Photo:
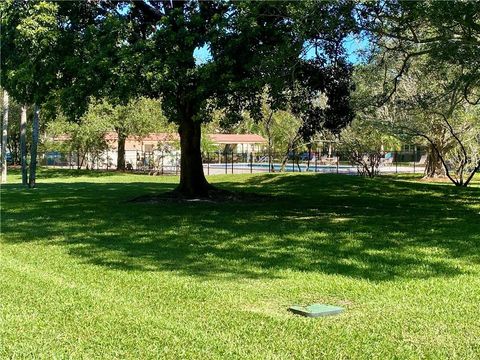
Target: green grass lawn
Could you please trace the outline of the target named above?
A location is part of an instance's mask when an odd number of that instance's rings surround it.
[[[20,187],[18,174],[9,178],[10,184],[2,187],[2,240],[0,246],[0,358],[148,359],[152,358],[191,359],[301,359],[480,359],[480,186],[460,190],[449,184],[420,183],[411,177],[382,177],[371,180],[354,176],[305,174],[213,176],[209,180],[226,189],[265,194],[257,201],[221,203],[198,202],[153,204],[129,203],[127,199],[173,189],[177,178],[44,170],[39,173],[38,188],[30,190]],[[290,304],[308,304],[317,302],[343,306],[344,314],[327,318],[309,319],[290,314],[286,309]]]

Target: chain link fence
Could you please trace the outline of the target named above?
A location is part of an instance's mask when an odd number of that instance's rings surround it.
[[[426,161],[426,154],[421,151],[385,151],[381,153],[370,152],[363,154],[356,152],[352,153],[340,152],[325,153],[318,151],[295,152],[283,153],[256,152],[240,153],[232,151],[228,152],[217,151],[202,154],[205,175],[277,172],[305,172],[351,174],[366,174],[366,169],[373,171],[374,175],[378,174],[399,173],[423,173]],[[117,152],[105,152],[85,155],[74,152],[66,153],[52,151],[39,154],[38,162],[42,166],[73,169],[116,170],[117,166]],[[132,151],[128,150],[125,154],[125,167],[127,171],[162,175],[167,174],[178,175],[180,171],[180,152],[165,152],[157,150],[149,152]]]
[[[220,174],[254,173],[263,172],[306,172],[352,174],[363,174],[365,167],[373,168],[374,174],[389,173],[424,173],[426,154],[419,151],[412,152],[386,151],[380,156],[372,158],[370,153],[362,154],[338,153],[324,154],[318,151],[302,152],[292,152],[287,154],[260,152],[256,153],[233,153],[217,152],[204,154],[203,160],[205,173],[209,175]]]
[[[68,153],[57,151],[52,151],[39,154],[37,160],[39,165],[43,166],[59,168],[100,170],[116,170],[118,157],[117,152],[109,151],[83,154],[73,151]],[[127,150],[125,153],[125,169],[128,171],[142,172],[157,171],[163,174],[178,174],[180,170],[180,153],[176,152],[166,152],[155,150],[150,152],[146,152]]]

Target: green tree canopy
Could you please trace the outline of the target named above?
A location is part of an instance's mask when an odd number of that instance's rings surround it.
[[[297,112],[313,123],[305,133],[308,137],[314,129],[324,126],[337,129],[349,122],[352,117],[348,108],[350,71],[344,55],[343,40],[354,27],[353,4],[346,1],[335,2],[251,1],[240,2],[230,1],[101,1],[49,3],[37,0],[28,3],[18,0],[8,0],[3,8],[7,15],[3,24],[7,29],[5,48],[13,49],[19,41],[18,24],[24,24],[30,16],[39,17],[45,13],[49,20],[32,27],[46,30],[40,32],[48,44],[37,51],[45,56],[30,57],[30,48],[17,46],[14,52],[19,54],[8,58],[2,65],[8,72],[17,67],[15,56],[35,62],[33,74],[38,74],[37,63],[42,64],[42,83],[53,85],[67,115],[78,120],[86,109],[89,96],[107,97],[111,103],[127,103],[129,99],[143,96],[162,99],[163,109],[168,119],[178,125],[181,142],[181,177],[178,191],[187,196],[208,195],[211,188],[203,174],[200,143],[202,122],[208,121],[213,108],[225,108],[234,122],[243,110],[249,110],[253,117],[261,116],[262,95],[267,84],[274,106],[282,108],[289,100],[297,105]],[[320,91],[327,94],[331,106],[325,112],[310,111],[310,102]],[[23,87],[25,82],[20,78],[7,75],[9,87]],[[203,50],[208,52],[209,60],[201,63],[195,60],[195,51]],[[33,44],[35,37],[35,30],[23,40]]]
[[[386,64],[391,64],[393,58],[397,65],[394,72],[392,68],[385,72],[386,85],[384,95],[388,98],[393,94],[402,78],[408,71],[414,61],[419,57],[427,58],[430,67],[430,71],[434,72],[438,66],[448,65],[462,68],[462,75],[452,80],[451,86],[459,88],[468,102],[478,104],[480,100],[480,3],[473,1],[376,1],[357,6],[358,16],[361,21],[361,28],[372,41],[374,54],[381,54]]]

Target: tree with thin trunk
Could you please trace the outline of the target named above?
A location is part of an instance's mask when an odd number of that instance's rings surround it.
[[[37,153],[39,137],[39,130],[40,112],[40,108],[36,103],[34,106],[34,110],[32,126],[32,138],[30,156],[30,171],[28,185],[30,188],[34,188],[36,185],[36,179],[37,157]]]
[[[26,186],[28,182],[27,165],[27,153],[26,138],[27,116],[27,106],[23,105],[21,110],[20,125],[20,154],[21,162],[22,184]]]
[[[291,158],[294,162],[295,163],[297,163],[298,169],[300,171],[301,171],[299,163],[299,159],[298,150],[297,153],[295,151],[298,147],[300,141],[301,141],[302,137],[300,132],[298,128],[292,135],[293,136],[285,140],[287,140],[287,147],[285,151],[284,149],[283,159],[282,159],[280,167],[280,171],[285,171],[289,158]],[[296,165],[294,163],[293,167]]]
[[[7,183],[7,161],[6,157],[8,130],[9,105],[9,97],[8,92],[4,90],[3,93],[3,107],[2,128],[2,132],[1,155],[1,183]]]
[[[142,137],[155,132],[166,132],[175,131],[175,127],[169,126],[165,117],[163,114],[160,101],[153,99],[141,98],[131,100],[126,104],[120,104],[112,107],[112,111],[109,120],[109,122],[114,124],[114,128],[118,139],[118,147],[117,170],[125,170],[126,166],[126,147],[125,149],[126,141],[129,136]]]
[[[9,164],[15,165],[20,164],[19,131],[19,121],[11,121],[11,119],[19,119],[21,112],[21,107],[9,93],[9,101],[8,112],[10,121],[8,122],[7,135],[7,147],[9,154]]]
[[[40,107],[48,100],[56,86],[59,74],[58,67],[59,60],[57,56],[59,52],[58,9],[58,4],[44,1],[33,1],[29,2],[13,0],[0,2],[1,22],[2,31],[0,35],[1,53],[2,54],[0,75],[2,84],[16,102],[22,104],[35,104],[34,119],[32,123],[32,136],[29,187],[35,187],[36,181],[36,160],[38,141]]]
[[[348,158],[352,165],[356,166],[359,174],[373,178],[379,173],[379,169],[382,163],[385,159],[385,148],[391,150],[397,148],[400,144],[399,139],[385,132],[383,128],[377,122],[368,117],[358,114],[352,124],[343,130],[340,134],[340,140],[338,146],[341,153],[345,154]]]

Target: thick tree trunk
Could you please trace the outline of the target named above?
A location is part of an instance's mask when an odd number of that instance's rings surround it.
[[[425,167],[425,178],[434,178],[441,177],[445,176],[445,171],[442,164],[441,160],[437,153],[431,144],[430,144],[427,150],[427,157]]]
[[[202,197],[208,196],[209,192],[213,188],[207,181],[204,175],[203,168],[200,143],[201,137],[201,123],[188,119],[182,122],[179,127],[180,142],[181,148],[181,164],[180,183],[176,190],[184,196],[189,198]]]
[[[7,183],[7,167],[6,150],[7,144],[8,126],[9,104],[9,96],[6,90],[3,93],[3,111],[2,132],[1,155],[1,183]]]
[[[120,131],[117,132],[118,136],[118,145],[117,166],[117,170],[125,170],[125,150],[126,136]]]
[[[29,187],[33,189],[36,185],[36,176],[37,156],[37,152],[39,137],[39,122],[40,108],[36,103],[34,106],[34,115],[33,119],[32,138],[31,150],[30,155],[31,155],[30,166],[30,170]]]
[[[27,114],[27,106],[23,105],[21,110],[20,129],[20,154],[21,162],[22,184],[26,186],[28,182],[27,171],[27,167],[26,140],[26,136]]]

